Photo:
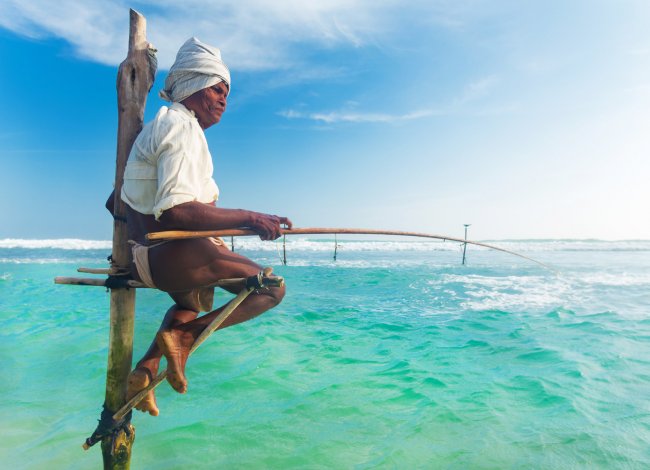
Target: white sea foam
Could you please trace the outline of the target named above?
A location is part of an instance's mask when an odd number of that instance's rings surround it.
[[[461,303],[461,307],[472,310],[502,310],[506,311],[529,310],[532,308],[542,309],[546,309],[563,306],[566,303],[569,292],[567,286],[555,286],[547,284],[530,285],[523,289],[511,292],[500,290],[493,290],[489,288],[481,288],[474,290],[468,290],[467,295],[471,298]]]
[[[0,264],[84,264],[93,265],[102,259],[86,258],[56,258],[58,257],[45,258],[11,257],[13,258],[0,257]]]
[[[516,252],[592,251],[650,251],[650,240],[633,240],[613,241],[591,240],[495,240],[484,242],[500,248]],[[370,240],[347,240],[343,237],[338,237],[338,248],[339,252],[376,251],[447,251],[456,252],[462,250],[462,242],[411,239],[407,240],[376,239]],[[306,251],[334,251],[334,239],[293,238],[286,240],[287,250]],[[234,243],[236,248],[264,251],[282,249],[282,239],[272,243],[250,238],[237,238]],[[469,245],[467,250],[474,251],[485,251],[490,249],[481,246]],[[230,245],[230,239],[225,241]]]
[[[379,240],[356,240],[348,241],[339,239],[337,243],[337,250],[342,253],[346,252],[365,252],[370,251],[377,252],[384,251],[388,252],[403,251],[458,251],[460,243],[454,242],[430,241],[401,241]],[[286,250],[291,251],[320,252],[333,252],[335,247],[334,239],[323,239],[319,240],[300,238],[293,238],[286,241]],[[245,238],[247,239],[235,239],[235,249],[263,251],[274,251],[283,249],[283,243],[281,239],[274,242],[262,241],[258,239]],[[230,246],[230,240],[226,239],[228,246]]]
[[[506,249],[517,252],[587,251],[650,251],[650,240],[620,240],[616,241],[598,240],[577,240],[551,239],[549,240],[501,240],[487,241],[485,242]]]
[[[449,286],[462,285],[463,299],[460,304],[463,309],[474,310],[498,310],[515,311],[533,308],[545,309],[563,306],[573,294],[570,283],[561,278],[550,278],[546,276],[496,276],[445,274],[438,278],[427,281],[427,288],[423,289],[433,295],[438,291],[444,290],[446,298],[451,295],[456,296],[455,291]]]
[[[594,295],[598,298],[602,297],[605,288],[640,288],[637,292],[645,292],[650,284],[650,273],[634,273],[630,272],[616,273],[605,271],[593,271],[589,272],[571,273],[559,276],[539,275],[523,275],[495,276],[475,274],[446,274],[427,280],[424,286],[412,286],[434,297],[444,292],[445,299],[460,296],[460,305],[463,309],[474,310],[497,310],[512,311],[536,309],[545,310],[571,305],[580,305],[586,303],[594,303],[594,300],[585,300],[584,295]]]
[[[0,242],[0,248],[12,248],[35,249],[56,249],[77,250],[100,249],[110,249],[113,243],[109,241],[97,240],[69,239],[44,239],[40,240],[34,239],[2,239]]]
[[[621,287],[628,286],[650,286],[650,273],[621,273],[599,272],[590,272],[576,277],[576,282],[580,282],[587,285],[593,285],[594,287],[605,286]]]

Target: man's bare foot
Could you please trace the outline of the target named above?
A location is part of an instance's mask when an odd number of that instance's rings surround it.
[[[144,367],[137,367],[128,375],[127,388],[127,401],[129,400],[143,389],[147,387],[152,380],[152,371]],[[153,416],[159,416],[159,410],[157,406],[153,389],[141,400],[135,406],[136,409],[148,413]]]
[[[169,329],[167,330],[161,330],[157,333],[156,342],[161,351],[167,360],[167,380],[174,389],[181,394],[187,392],[187,380],[184,373],[186,362],[189,355],[190,349],[195,339],[190,333],[175,329]]]

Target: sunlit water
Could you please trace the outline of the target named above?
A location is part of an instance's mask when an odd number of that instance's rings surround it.
[[[459,468],[650,468],[650,242],[546,241],[493,242],[553,266],[556,272],[505,254],[469,247],[467,266],[462,266],[459,244],[411,241],[339,241],[338,260],[332,261],[333,240],[296,240],[287,242],[288,267],[280,265],[281,244],[236,240],[236,250],[274,269],[287,280],[288,292],[282,305],[255,320],[217,333],[188,361],[189,392],[179,396],[165,383],[157,390],[160,417],[134,415],[137,436],[133,452],[132,469],[268,468],[272,469]],[[101,288],[53,285],[55,275],[75,276],[76,266],[104,267],[110,244],[69,241],[35,242],[0,240],[0,427],[0,467],[15,469],[88,469],[102,466],[99,445],[84,453],[80,446],[95,427],[104,395],[108,329],[109,295]],[[137,295],[135,356],[143,354],[171,302],[164,293],[141,289]]]

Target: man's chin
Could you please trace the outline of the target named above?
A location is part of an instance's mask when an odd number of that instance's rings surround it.
[[[204,130],[207,129],[212,126],[219,123],[221,118],[221,116],[211,116],[211,119],[203,125],[202,126]]]

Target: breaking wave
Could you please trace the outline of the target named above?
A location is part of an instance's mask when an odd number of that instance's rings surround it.
[[[54,249],[77,250],[100,249],[109,249],[113,246],[111,241],[97,240],[69,239],[0,239],[0,248],[6,248],[11,249],[15,248],[30,249]]]

